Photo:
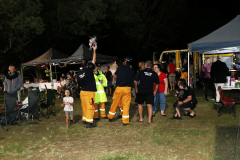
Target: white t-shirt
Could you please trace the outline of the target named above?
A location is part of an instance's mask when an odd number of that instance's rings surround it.
[[[64,79],[62,82],[61,80],[61,84],[63,87],[66,83]]]
[[[64,97],[63,100],[64,106],[65,104],[64,111],[73,111],[73,106],[71,105],[66,104],[69,102],[70,103],[74,102],[74,101],[73,97]]]

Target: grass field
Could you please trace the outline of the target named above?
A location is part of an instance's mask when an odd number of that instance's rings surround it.
[[[34,123],[29,125],[22,123],[21,126],[11,126],[9,131],[0,130],[0,160],[11,159],[54,159],[113,160],[126,160],[130,159],[139,160],[155,160],[168,159],[173,160],[182,159],[207,160],[205,159],[222,160],[228,160],[234,158],[237,135],[240,109],[236,105],[238,117],[234,118],[230,106],[219,118],[217,112],[220,107],[215,105],[213,101],[205,102],[203,100],[201,91],[197,91],[196,95],[199,102],[195,110],[197,116],[192,119],[185,117],[181,120],[170,120],[174,112],[172,105],[175,100],[173,96],[173,91],[167,98],[167,106],[166,111],[167,117],[161,116],[158,108],[152,124],[147,124],[147,108],[144,108],[144,123],[136,122],[138,118],[137,107],[132,99],[130,110],[130,126],[123,126],[121,120],[116,117],[114,122],[110,123],[107,119],[102,119],[98,122],[96,128],[87,129],[81,122],[81,113],[80,100],[75,97],[75,115],[76,123],[69,126],[69,130],[65,129],[65,115],[60,105],[63,101],[57,99],[56,107],[57,111],[56,117],[52,116],[48,119],[44,118],[42,122],[34,121]],[[238,142],[236,159],[240,159],[240,142]],[[109,96],[109,101],[106,105],[107,112],[109,110],[112,100]],[[3,95],[0,95],[0,104],[3,103]]]

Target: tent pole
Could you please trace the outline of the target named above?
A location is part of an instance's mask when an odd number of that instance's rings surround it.
[[[52,89],[53,89],[53,85],[52,72],[52,64],[50,62],[50,77]]]
[[[189,73],[190,69],[189,66],[190,56],[189,56],[191,52],[188,52],[188,86],[190,86],[189,81]]]
[[[204,52],[202,55],[202,64],[204,64]]]
[[[57,82],[57,74],[56,70],[56,66],[55,64],[55,70],[56,80]]]
[[[21,67],[21,75],[23,83],[24,84],[23,71],[23,67]],[[24,93],[24,85],[23,87],[23,95]]]

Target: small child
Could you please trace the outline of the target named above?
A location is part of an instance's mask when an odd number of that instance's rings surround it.
[[[73,97],[70,97],[70,92],[67,88],[65,91],[65,96],[67,96],[63,98],[63,102],[62,107],[64,107],[64,109],[66,117],[66,126],[67,130],[68,128],[69,116],[70,118],[70,119],[74,124],[75,120],[73,118],[73,109],[74,101]]]

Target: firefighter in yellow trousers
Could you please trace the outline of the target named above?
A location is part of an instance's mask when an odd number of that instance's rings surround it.
[[[88,63],[88,65],[86,60],[82,60],[80,70],[77,75],[77,79],[78,83],[81,88],[80,97],[81,101],[82,115],[82,120],[83,124],[86,124],[86,128],[89,128],[96,127],[96,124],[93,123],[94,112],[95,110],[94,104],[95,100],[95,92],[97,91],[96,86],[95,78],[94,77],[93,72],[95,68],[96,56],[96,52],[97,46],[93,47],[93,58],[92,63]]]
[[[117,63],[118,67],[115,73],[116,78],[117,78],[116,82],[116,86],[117,86],[114,93],[113,104],[112,102],[111,108],[108,115],[109,121],[112,122],[115,115],[117,109],[121,102],[123,107],[123,112],[122,117],[123,125],[125,126],[129,124],[129,111],[131,100],[131,91],[132,81],[134,77],[135,74],[133,69],[130,66],[130,62],[133,60],[129,57],[126,58],[123,66],[118,65],[122,63],[120,61],[119,59]]]

